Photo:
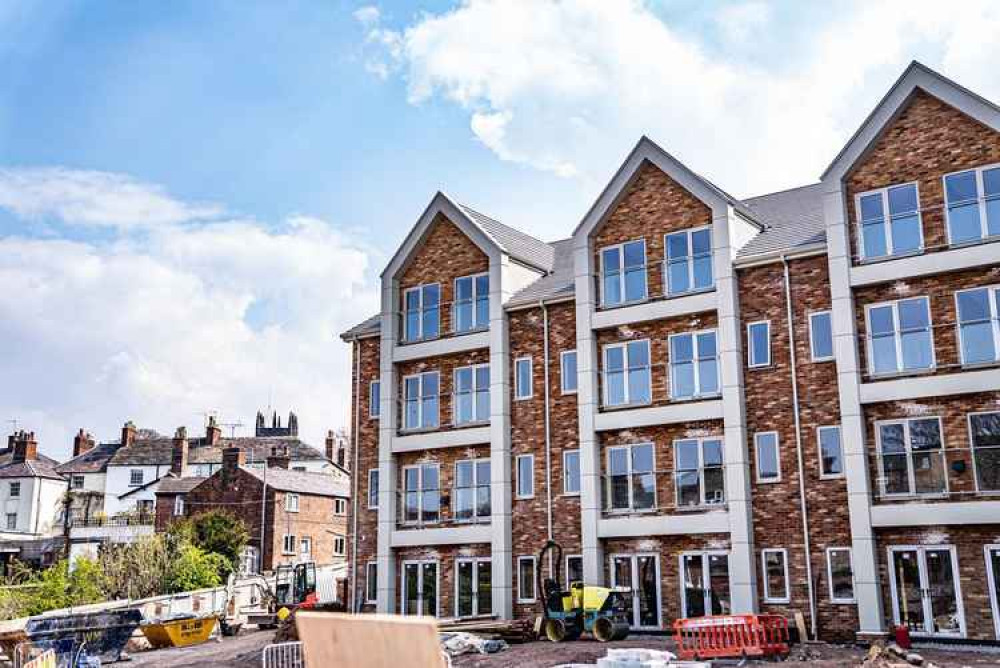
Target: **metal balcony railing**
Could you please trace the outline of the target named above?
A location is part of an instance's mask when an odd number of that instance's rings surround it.
[[[75,515],[71,515],[69,522],[71,528],[121,527],[136,526],[146,526],[155,524],[155,513],[149,512],[145,513],[127,514],[111,516],[97,516],[83,517]]]
[[[725,475],[724,466],[715,466],[681,471],[661,470],[623,474],[601,474],[602,515],[608,517],[653,514],[669,514],[726,509],[726,503],[724,483]]]
[[[680,260],[658,260],[627,267],[622,270],[601,271],[590,275],[598,310],[608,310],[647,302],[677,298],[713,291],[715,287],[712,265],[711,251]],[[698,276],[693,275],[692,268],[696,264],[699,268]],[[708,266],[707,276],[702,268]]]
[[[1000,497],[1000,446],[991,447],[914,449],[897,453],[869,453],[868,458],[873,500],[879,502],[889,502],[957,500],[973,500],[977,498]]]
[[[1000,343],[994,336],[994,358],[973,363],[951,362],[939,358],[939,353],[943,351],[940,344],[944,343],[951,349],[956,336],[958,345],[953,355],[959,356],[964,345],[960,325],[953,320],[933,323],[924,327],[903,329],[894,334],[874,335],[866,330],[858,334],[857,338],[864,361],[863,380],[874,381],[929,374],[940,371],[989,368],[1000,366]],[[874,371],[876,348],[881,351],[884,347],[889,348],[896,363],[896,370]],[[1000,318],[990,318],[967,324],[989,324],[996,328],[1000,327]],[[928,295],[914,295],[921,298]],[[884,362],[888,362],[890,358],[884,358]],[[863,327],[869,327],[866,321]]]
[[[454,486],[446,488],[404,489],[397,490],[397,528],[410,528],[451,527],[464,525],[489,523],[491,519],[491,484],[482,485]]]
[[[611,371],[602,368],[599,373],[600,406],[602,410],[615,410],[635,408],[664,403],[677,403],[720,398],[721,394],[719,375],[720,361],[717,355],[679,364],[661,363],[652,363]],[[659,385],[656,381],[660,373],[664,379],[663,390],[658,393]]]
[[[489,298],[485,297],[471,300],[443,301],[433,306],[424,307],[419,309],[394,311],[394,316],[399,343],[403,345],[459,336],[486,331],[489,327]]]
[[[466,392],[441,392],[411,399],[401,398],[396,400],[398,417],[397,422],[397,432],[401,435],[485,426],[490,424],[490,402],[489,389]],[[447,405],[443,400],[448,399]]]

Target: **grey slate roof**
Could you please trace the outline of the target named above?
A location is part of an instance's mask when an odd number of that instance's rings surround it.
[[[819,183],[746,199],[746,204],[758,213],[759,218],[765,222],[767,228],[749,241],[738,253],[738,259],[778,252],[785,252],[812,245],[825,243],[825,226],[823,214],[821,184]]]
[[[513,295],[508,302],[508,306],[513,306],[536,303],[541,299],[553,299],[564,296],[572,297],[575,290],[572,244],[572,239],[564,239],[551,243],[555,256],[554,266],[552,272],[540,278]]]
[[[119,447],[119,443],[101,443],[78,456],[58,465],[55,469],[60,473],[66,475],[77,473],[98,473],[106,471],[108,462]]]
[[[65,479],[56,471],[57,461],[40,453],[37,454],[37,458],[16,464],[12,463],[13,455],[13,450],[9,448],[0,449],[0,478],[40,477],[61,480]]]
[[[528,265],[547,271],[551,270],[554,260],[554,254],[552,245],[537,239],[523,232],[506,225],[465,205],[459,204],[460,209],[511,257]]]
[[[295,492],[307,495],[349,497],[350,492],[349,484],[342,478],[325,473],[313,472],[305,472],[273,468],[266,471],[249,468],[243,468],[244,471],[265,482],[269,487],[282,491]]]
[[[160,479],[160,483],[156,491],[157,495],[166,495],[185,494],[208,478],[204,477],[194,476],[179,478],[172,475],[168,475]]]
[[[189,451],[188,460],[189,464],[222,463],[222,450],[228,447],[241,447],[244,451],[248,461],[264,461],[274,446],[286,447],[291,460],[321,460],[326,458],[322,452],[295,437],[222,437],[218,446],[208,445],[203,438],[189,438]],[[118,466],[141,465],[156,466],[169,466],[172,458],[173,438],[157,438],[155,439],[137,439],[132,446],[118,448],[107,464]]]
[[[359,324],[352,327],[340,335],[342,340],[347,341],[357,338],[374,335],[380,333],[381,314],[375,314]]]

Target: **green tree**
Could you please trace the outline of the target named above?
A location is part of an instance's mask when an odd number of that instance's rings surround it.
[[[179,547],[186,541],[206,553],[214,553],[221,557],[219,576],[224,580],[238,567],[241,556],[250,538],[249,532],[245,523],[233,514],[224,510],[209,510],[172,524],[170,528],[168,541]]]
[[[174,593],[219,586],[223,583],[220,573],[226,568],[225,559],[217,553],[208,553],[193,545],[185,543],[181,547],[171,566],[167,584],[167,593]]]

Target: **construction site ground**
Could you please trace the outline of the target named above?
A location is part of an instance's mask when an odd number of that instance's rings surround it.
[[[590,640],[556,643],[542,641],[513,645],[505,651],[491,655],[469,654],[454,658],[453,665],[462,668],[546,668],[563,664],[592,664],[611,647],[636,647],[672,650],[673,644],[666,636],[634,636],[626,640],[605,644]],[[248,631],[235,638],[224,638],[220,643],[214,640],[194,647],[132,653],[132,662],[115,664],[124,668],[140,667],[175,668],[206,665],[215,668],[255,668],[261,666],[261,650],[273,640],[274,631]],[[867,651],[863,648],[820,644],[793,647],[791,655],[780,665],[787,667],[841,668],[860,665]],[[963,651],[954,649],[916,648],[918,652],[928,661],[942,668],[1000,666],[1000,653],[983,651]],[[716,667],[735,666],[737,661],[715,661]],[[749,662],[749,665],[769,665],[769,662]]]

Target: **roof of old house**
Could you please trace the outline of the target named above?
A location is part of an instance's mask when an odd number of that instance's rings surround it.
[[[119,447],[119,443],[100,443],[83,453],[57,466],[56,470],[62,474],[98,473],[105,472],[109,461]]]
[[[61,480],[65,479],[56,470],[58,462],[38,452],[36,459],[13,463],[13,450],[9,448],[0,449],[0,478],[12,478],[35,477],[47,478]]]
[[[192,476],[179,478],[170,473],[168,475],[160,479],[160,483],[156,491],[156,495],[168,495],[185,494],[208,478],[200,476]]]
[[[754,237],[740,249],[737,257],[741,259],[761,255],[794,251],[805,247],[825,244],[825,225],[823,213],[821,184],[817,183],[746,199],[746,204],[757,212],[759,218],[765,221],[765,229]]]
[[[341,477],[319,472],[310,472],[296,471],[277,468],[270,468],[266,471],[253,468],[244,468],[243,470],[264,482],[273,489],[309,495],[346,497],[350,497],[350,484]]]
[[[529,265],[547,271],[551,270],[554,262],[554,251],[552,245],[502,223],[465,205],[459,204],[459,208],[489,237],[507,254],[512,258]]]
[[[222,437],[219,444],[214,446],[208,444],[203,437],[188,438],[189,449],[188,464],[222,463],[222,450],[229,447],[239,447],[246,452],[248,461],[264,461],[271,453],[273,446],[281,446],[287,449],[288,455],[292,461],[309,460],[326,460],[325,454],[296,437]],[[173,439],[166,437],[149,439],[137,439],[132,445],[118,448],[107,465],[118,466],[169,466],[172,459]]]

